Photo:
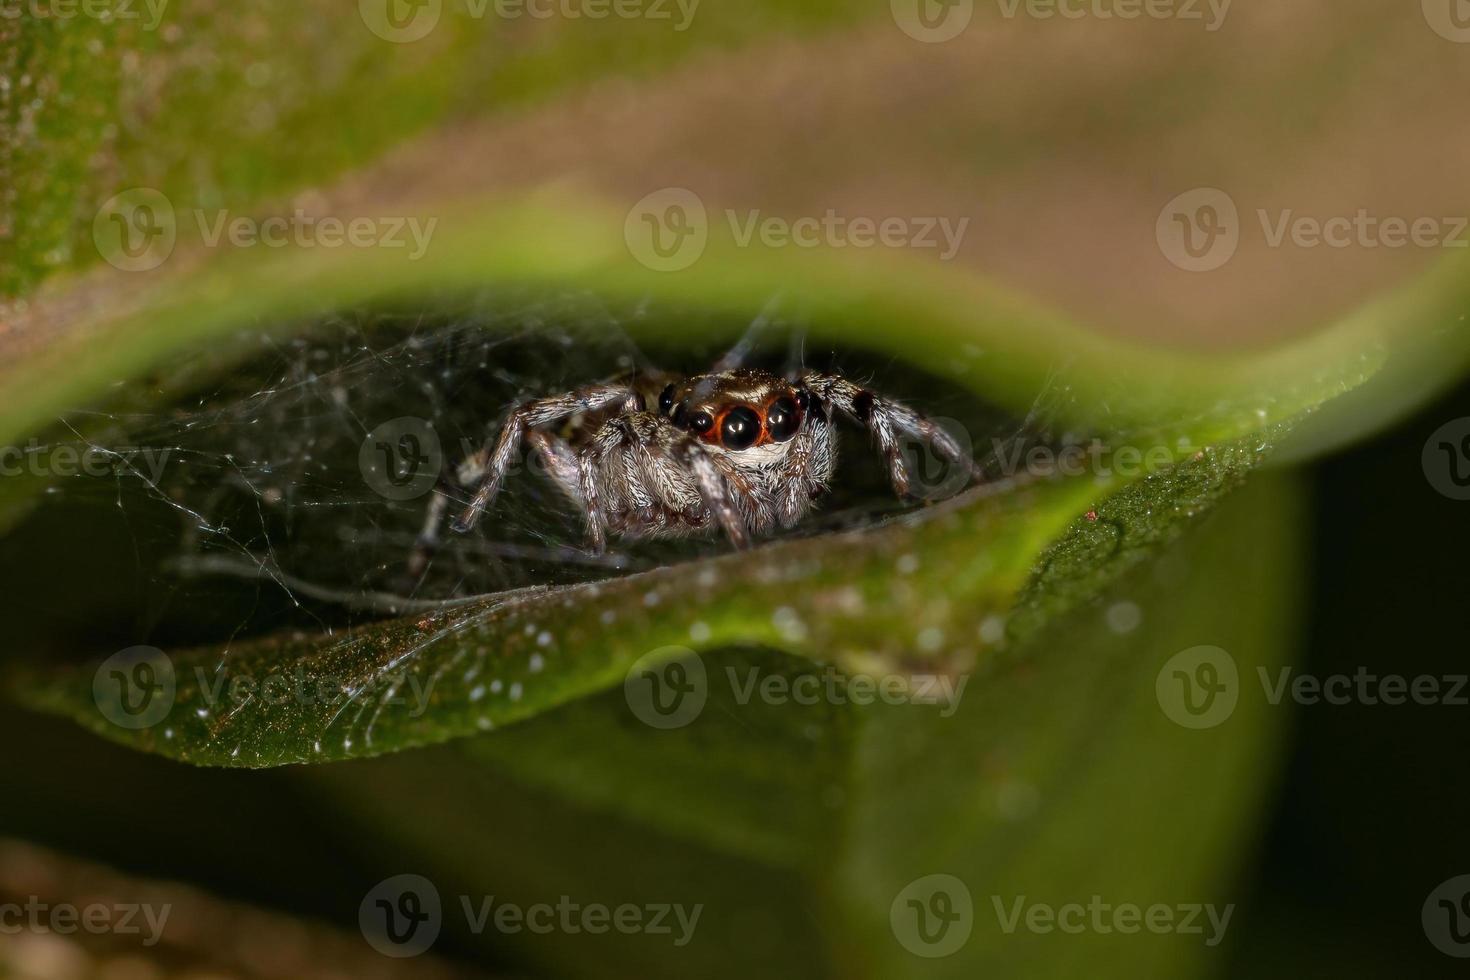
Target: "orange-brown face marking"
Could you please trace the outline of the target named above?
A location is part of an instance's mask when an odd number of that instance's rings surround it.
[[[784,381],[772,375],[761,375],[754,372],[738,372],[727,375],[705,376],[679,386],[669,385],[660,396],[659,410],[675,424],[706,443],[735,451],[789,440],[799,431],[803,416],[804,392],[796,392]]]
[[[743,450],[758,444],[765,439],[765,430],[763,413],[749,405],[738,403],[724,408],[718,415],[717,423],[710,434],[716,437],[716,441],[725,448],[733,450]]]

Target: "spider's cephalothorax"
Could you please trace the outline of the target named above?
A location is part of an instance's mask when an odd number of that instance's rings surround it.
[[[738,548],[748,544],[752,536],[799,521],[828,486],[836,464],[836,435],[831,423],[834,408],[866,425],[886,459],[895,490],[903,496],[910,482],[899,441],[905,438],[923,439],[945,458],[974,472],[974,463],[949,435],[916,412],[834,374],[806,372],[794,379],[755,369],[739,368],[681,379],[647,392],[628,382],[594,385],[559,396],[530,402],[512,411],[493,446],[482,456],[477,493],[453,526],[467,532],[494,500],[524,438],[542,458],[549,476],[586,518],[589,543],[596,552],[604,548],[608,531],[625,536],[672,536],[721,529]],[[549,427],[580,416],[585,424],[570,436],[554,433]]]

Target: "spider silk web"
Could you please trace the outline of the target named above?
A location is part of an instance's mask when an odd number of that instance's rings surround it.
[[[28,456],[47,461],[64,444],[108,463],[106,475],[50,476],[40,504],[1,548],[6,551],[43,549],[87,556],[83,573],[69,558],[41,564],[18,598],[42,606],[40,621],[65,621],[64,601],[46,598],[86,587],[101,615],[117,614],[116,641],[212,642],[287,627],[332,631],[359,622],[428,608],[458,598],[527,586],[603,579],[728,550],[722,538],[628,542],[613,538],[603,556],[583,550],[583,519],[538,470],[525,449],[490,513],[466,536],[440,527],[441,545],[422,568],[412,561],[437,484],[496,433],[509,406],[631,371],[659,368],[686,374],[708,369],[729,344],[701,342],[703,336],[727,338],[746,329],[749,319],[634,306],[614,310],[587,296],[495,297],[428,311],[352,311],[281,330],[255,330],[232,339],[226,369],[184,360],[106,410],[63,415],[56,438],[28,448]],[[794,363],[842,372],[935,416],[959,421],[981,459],[994,462],[997,449],[1044,436],[1050,387],[1040,393],[1030,418],[1020,421],[990,409],[960,388],[860,350],[802,345],[801,324],[766,315],[748,332],[752,363],[781,371]],[[863,431],[839,422],[841,451],[833,495],[792,534],[814,534],[876,520],[910,506],[895,500]],[[457,512],[471,491],[449,487],[449,514]],[[669,337],[664,347],[635,343],[629,335]],[[677,329],[630,330],[657,321]],[[95,622],[86,636],[86,646],[96,649]]]

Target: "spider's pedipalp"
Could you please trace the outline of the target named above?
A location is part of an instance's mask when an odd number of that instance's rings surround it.
[[[608,530],[631,536],[675,534],[701,530],[715,520],[738,548],[748,545],[749,535],[734,494],[754,495],[749,483],[713,452],[673,426],[666,418],[639,411],[607,420],[578,454],[579,485],[586,515],[589,548],[597,552],[605,547]]]
[[[710,451],[692,440],[685,440],[680,447],[681,457],[696,479],[701,495],[712,516],[724,531],[727,537],[736,548],[743,549],[749,546],[750,540],[745,520],[730,494],[730,487]]]
[[[580,492],[584,506],[589,550],[601,554],[606,548],[606,505],[599,477],[602,461],[622,448],[628,431],[619,417],[604,422],[578,454],[577,459]]]
[[[825,412],[805,410],[803,423],[792,441],[788,452],[785,479],[776,494],[776,517],[784,528],[792,526],[808,513],[814,499],[826,491],[836,464],[835,432],[831,428]]]

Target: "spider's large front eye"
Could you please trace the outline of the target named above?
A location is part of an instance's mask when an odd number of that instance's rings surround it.
[[[659,412],[664,415],[669,415],[673,407],[674,385],[671,383],[663,390],[659,398]]]
[[[761,428],[760,419],[755,411],[745,406],[738,406],[726,412],[721,428],[721,443],[727,448],[734,450],[741,450],[754,444],[759,437]]]
[[[791,398],[783,397],[774,401],[767,411],[766,420],[767,428],[773,440],[777,442],[787,441],[796,433],[798,426],[798,416],[796,404]]]

